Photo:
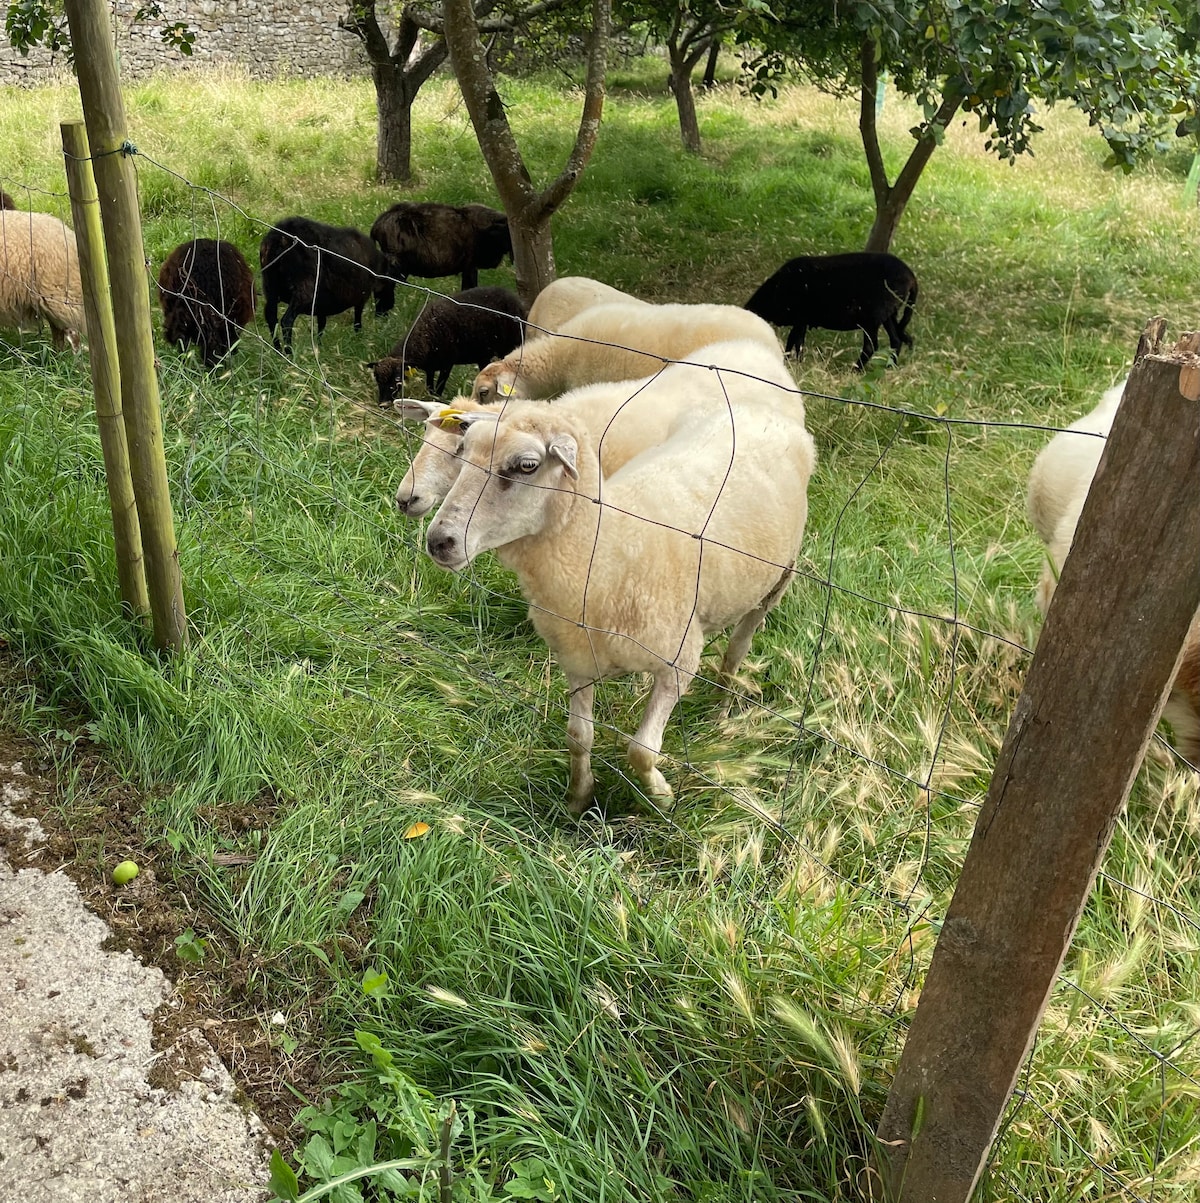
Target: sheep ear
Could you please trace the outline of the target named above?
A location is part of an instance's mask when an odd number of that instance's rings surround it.
[[[393,403],[393,407],[402,419],[424,422],[430,420],[444,407],[443,403],[417,400],[409,398],[397,398]]]
[[[573,480],[578,480],[578,472],[576,460],[577,452],[577,445],[574,439],[567,435],[554,436],[547,448],[548,454],[561,462],[566,473]]]
[[[373,371],[379,361],[372,361],[368,362],[364,362],[363,367],[368,370]]]

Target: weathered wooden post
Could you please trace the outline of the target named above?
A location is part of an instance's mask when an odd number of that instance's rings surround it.
[[[1189,624],[1200,603],[1200,335],[1187,335],[1171,354],[1158,353],[1164,324],[1159,319],[1147,329],[1084,509],[988,791],[879,1126],[877,1162],[885,1198],[903,1203],[966,1203],[974,1190],[1002,1116],[1173,678]]]
[[[100,213],[83,122],[77,119],[62,122],[60,127],[81,273],[88,338],[89,359],[112,518],[117,569],[123,604],[131,615],[139,618],[150,614],[140,532],[120,399],[120,384],[115,333]]]
[[[155,642],[160,648],[181,650],[188,635],[162,437],[159,395],[155,369],[144,253],[134,171],[126,153],[126,121],[117,75],[107,0],[66,0],[66,9],[105,237],[119,365],[122,408],[142,541]]]

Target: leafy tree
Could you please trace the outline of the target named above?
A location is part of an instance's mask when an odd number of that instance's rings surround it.
[[[605,92],[604,84],[611,17],[611,0],[592,0],[592,18],[588,41],[585,92],[579,128],[564,169],[546,188],[539,190],[532,180],[510,126],[480,36],[480,27],[469,0],[443,0],[444,33],[452,65],[483,154],[510,222],[518,291],[527,304],[556,276],[550,219],[570,194],[590,159],[598,134]]]
[[[710,56],[709,74],[715,70],[715,54],[723,37],[737,28],[745,15],[741,7],[716,0],[626,0],[619,13],[625,21],[643,23],[654,38],[665,46],[668,52],[669,70],[668,84],[676,102],[683,146],[690,152],[700,153],[701,143],[692,80],[693,71],[703,58]]]
[[[25,55],[35,46],[41,46],[55,53],[63,53],[69,62],[74,63],[62,0],[10,0],[6,10],[5,28],[12,46]],[[191,55],[196,35],[184,20],[164,23],[159,35],[166,47],[175,49],[186,56]],[[134,22],[161,22],[164,14],[158,0],[145,0],[134,13]]]
[[[1033,101],[1076,103],[1109,143],[1112,165],[1129,168],[1147,151],[1164,148],[1169,127],[1180,113],[1195,112],[1200,88],[1196,6],[1119,0],[860,0],[836,7],[812,0],[782,0],[778,21],[760,21],[748,35],[761,40],[765,50],[752,67],[751,90],[768,91],[779,73],[790,65],[833,93],[860,96],[859,126],[875,199],[875,221],[866,245],[869,250],[887,250],[923,171],[951,122],[961,110],[974,114],[989,149],[1008,161],[1032,150],[1032,139],[1040,130]],[[911,130],[915,144],[894,180],[889,179],[877,135],[875,92],[885,70],[897,90],[921,103],[924,119]]]
[[[449,56],[443,31],[442,6],[436,2],[430,6],[385,4],[384,12],[394,21],[394,34],[390,45],[379,19],[377,0],[348,0],[348,14],[340,19],[339,27],[359,38],[370,64],[377,97],[377,179],[407,182],[412,179],[412,106],[420,89]],[[472,10],[481,31],[492,34],[512,32],[567,5],[571,0],[538,0],[533,4],[505,3],[501,0],[473,0]],[[422,33],[432,35],[422,44]]]

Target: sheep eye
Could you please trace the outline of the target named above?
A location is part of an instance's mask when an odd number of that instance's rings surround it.
[[[517,471],[527,475],[535,473],[540,466],[540,460],[532,456],[519,458],[514,465]]]

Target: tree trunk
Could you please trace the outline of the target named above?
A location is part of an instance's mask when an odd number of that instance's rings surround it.
[[[573,189],[590,158],[598,133],[604,98],[604,78],[612,0],[594,0],[583,109],[576,138],[563,171],[540,193],[533,183],[507,119],[505,108],[490,72],[471,0],[443,0],[443,28],[450,59],[485,160],[508,218],[513,240],[518,292],[527,305],[556,277],[550,219]]]
[[[701,141],[695,104],[695,95],[692,85],[692,74],[700,59],[709,51],[710,39],[706,37],[697,42],[691,41],[697,31],[691,30],[681,37],[676,31],[668,38],[668,49],[670,68],[670,86],[676,100],[682,144],[689,153],[699,154],[701,150]]]
[[[933,118],[923,127],[914,147],[894,184],[889,184],[877,136],[876,107],[878,68],[874,40],[868,35],[862,43],[861,67],[860,132],[875,198],[875,220],[864,249],[871,252],[888,252],[897,228],[924,169],[963,100],[957,93],[947,92]]]
[[[412,105],[416,95],[409,87],[403,69],[390,62],[373,66],[373,73],[377,103],[377,147],[376,178],[380,181],[410,182],[412,178],[411,158],[412,148]]]

